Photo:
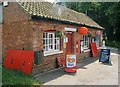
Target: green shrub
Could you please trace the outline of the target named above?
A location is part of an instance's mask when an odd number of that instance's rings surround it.
[[[116,41],[106,41],[106,46],[115,47],[120,49],[120,42]]]

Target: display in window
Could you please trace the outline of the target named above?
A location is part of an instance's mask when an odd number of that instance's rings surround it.
[[[80,41],[80,53],[83,53],[84,49],[83,48],[83,41]]]

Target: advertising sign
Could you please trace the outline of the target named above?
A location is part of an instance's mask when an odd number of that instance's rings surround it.
[[[76,55],[67,55],[66,58],[66,67],[69,68],[76,67]]]
[[[100,55],[99,62],[109,63],[110,53],[110,49],[101,49]]]
[[[69,28],[65,27],[65,31],[69,31],[76,32],[78,30],[75,28]]]
[[[98,51],[96,45],[96,43],[91,43],[92,54],[94,58],[97,58],[98,56]]]

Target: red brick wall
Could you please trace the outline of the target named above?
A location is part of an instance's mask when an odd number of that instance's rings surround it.
[[[64,33],[65,33],[64,28],[66,26],[72,27],[69,25],[65,25],[60,23],[49,21],[42,20],[38,22],[34,21],[33,30],[33,50],[36,51],[43,50],[43,33],[48,30],[55,30],[60,31]],[[43,63],[40,65],[36,65],[34,64],[32,72],[34,73],[32,74],[37,74],[44,71],[50,70],[54,68],[56,68],[57,65],[56,60],[57,57],[63,57],[64,59],[65,55],[65,48],[64,50],[63,45],[62,41],[63,43],[63,38],[61,38],[61,44],[60,42],[61,46],[61,49],[64,53],[52,55],[47,56],[43,56],[42,61],[43,59]]]
[[[24,9],[20,7],[18,3],[14,2],[9,2],[8,6],[3,8],[3,21],[4,23],[17,22],[26,20],[31,19],[30,15],[27,14],[29,13],[27,13],[23,10]]]
[[[43,50],[43,32],[47,30],[54,30],[63,31],[61,32],[65,33],[64,29],[65,27],[74,28],[78,28],[78,26],[68,25],[70,24],[65,24],[58,22],[56,22],[45,20],[40,19],[39,21],[29,21],[30,17],[20,8],[18,7],[20,6],[15,3],[10,3],[9,6],[4,8],[4,16],[3,33],[2,39],[3,47],[2,45],[3,58],[5,58],[6,53],[8,49],[22,49],[29,50],[38,51]],[[38,65],[35,65],[33,60],[33,67],[32,72],[33,74],[37,74],[41,72],[55,68],[57,64],[56,62],[56,58],[61,56],[65,58],[65,48],[63,48],[63,40],[61,37],[61,49],[63,52],[64,53],[58,54],[47,56],[43,56],[42,61],[43,59],[42,64]],[[82,40],[82,35],[80,35],[76,32],[73,33],[74,38],[73,45],[74,50],[74,54],[76,50],[76,41],[78,40],[80,44],[80,40],[81,38]],[[79,56],[78,54],[79,60],[80,60],[86,57],[88,57],[90,56],[90,52],[82,53],[80,55],[80,49],[79,50]],[[93,32],[97,31],[98,30],[89,29]],[[79,49],[80,47],[80,45],[79,43]],[[10,16],[13,15],[15,16]]]
[[[23,22],[13,23],[8,24],[4,24],[3,29],[3,56],[6,53],[7,49],[21,49],[25,48],[23,49],[28,50],[38,51],[43,50],[43,32],[47,30],[57,30],[61,31],[65,33],[64,28],[66,27],[70,27],[68,28],[72,27],[77,28],[77,27],[70,25],[66,24],[62,24],[54,22],[44,21],[43,20],[39,21],[36,25],[36,22],[30,21],[32,22],[27,21]],[[33,60],[33,68],[32,70],[33,74],[37,74],[44,71],[50,70],[56,67],[57,63],[56,64],[56,59],[57,57],[61,57],[61,56],[65,58],[65,49],[63,47],[63,43],[61,43],[61,49],[64,53],[53,55],[47,56],[43,56],[43,57],[42,61],[43,60],[42,64],[38,65],[35,65]],[[82,39],[82,35],[80,35],[76,32],[74,32],[74,46],[73,45],[74,49],[74,54],[76,50],[75,47],[76,49],[76,43],[75,41],[78,40],[79,42],[80,43],[80,39]],[[86,57],[89,57],[90,55],[90,53],[89,52],[83,53],[80,54],[80,49],[78,51],[79,53],[78,58],[79,56],[78,60],[80,60]],[[80,44],[79,45],[79,49],[80,48]],[[20,25],[18,24],[20,23]],[[62,38],[61,40],[63,40]]]
[[[35,21],[31,23],[33,24],[32,28],[33,26],[33,49],[34,51],[38,51],[43,49],[43,32],[47,30],[54,30],[63,31],[61,32],[65,33],[64,28],[67,27],[72,28],[76,28],[76,29],[79,27],[67,24],[64,24],[56,22],[42,20],[38,22]],[[36,65],[34,64],[32,72],[34,73],[32,74],[35,74],[45,71],[52,69],[56,67],[56,58],[60,56],[63,56],[65,59],[65,50],[67,49],[63,48],[63,43],[61,43],[61,49],[64,53],[54,55],[48,56],[44,56],[42,60],[43,60],[43,63],[39,65]],[[74,37],[73,46],[74,49],[73,50],[74,54],[76,51],[76,42],[78,39],[79,43],[79,49],[80,47],[80,40],[83,39],[83,36],[78,34],[79,33],[75,32],[73,34]],[[80,53],[80,49],[78,50],[79,54],[78,52],[78,58],[79,56],[78,60],[80,60],[87,57],[90,57],[91,53],[90,55],[90,52],[88,52]],[[88,29],[92,31],[92,33],[98,30]],[[61,40],[63,40],[62,38]],[[39,35],[41,36],[38,36]],[[38,38],[39,37],[41,38]]]
[[[3,12],[3,19],[2,34],[3,32],[2,37],[2,57],[5,58],[7,50],[10,49],[33,49],[31,48],[32,46],[32,41],[31,43],[32,39],[31,41],[32,37],[31,30],[32,30],[28,20],[30,20],[30,16],[26,14],[22,8],[21,9],[18,3],[14,2],[9,2],[8,6],[6,7],[4,7]]]
[[[24,49],[27,50],[31,50],[32,48],[32,34],[31,30],[32,30],[30,26],[28,25],[30,25],[28,21],[23,21],[25,22],[19,22],[13,23],[3,24],[3,31],[2,29],[3,33],[2,38],[2,45],[3,43],[2,47],[3,57],[4,58],[8,49],[16,49],[20,50]]]

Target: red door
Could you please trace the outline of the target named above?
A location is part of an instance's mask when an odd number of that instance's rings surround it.
[[[66,35],[67,39],[65,40],[67,40],[66,45],[66,54],[72,54],[72,41],[73,43],[72,37],[72,33],[67,33]]]

